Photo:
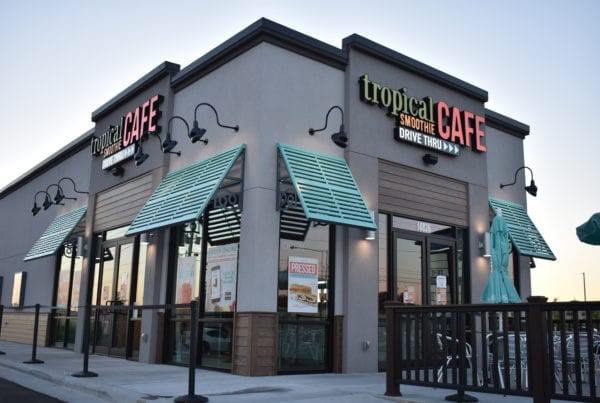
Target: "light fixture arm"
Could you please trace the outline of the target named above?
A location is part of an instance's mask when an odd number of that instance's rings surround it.
[[[530,171],[532,182],[533,180],[533,174],[532,170],[528,167],[526,166],[522,166],[516,170],[514,177],[514,181],[512,183],[504,184],[500,184],[500,187],[501,189],[505,187],[515,185],[517,181],[517,178],[518,172],[524,169],[528,169]]]
[[[154,132],[148,132],[148,134],[151,134],[157,137],[159,141],[160,148],[163,153],[165,153],[165,151],[163,145],[163,141],[159,133],[152,131]],[[178,155],[180,158],[181,154],[181,151],[169,151],[166,153],[174,154]],[[188,133],[189,131],[189,125],[188,127]],[[179,116],[175,116],[173,117],[177,117]],[[187,127],[187,122],[186,125]]]
[[[60,185],[57,183],[55,184],[50,184],[46,189],[46,193],[50,194],[49,193],[50,188],[53,186],[57,187],[57,194],[54,199],[55,200],[55,204],[59,204],[64,205],[59,202],[65,199],[72,200],[76,200],[76,198],[66,197],[63,190]]]
[[[85,194],[89,194],[89,192],[77,190],[76,185],[73,179],[69,177],[61,177],[57,183],[58,186],[60,186],[60,183],[64,180],[68,180],[73,184],[73,188],[76,193]]]
[[[336,105],[331,107],[328,111],[326,115],[326,121],[324,127],[317,129],[310,128],[309,131],[309,135],[313,135],[317,132],[322,131],[326,129],[328,125],[328,121],[329,115],[330,114],[332,110],[337,109],[340,111],[342,117],[342,121],[341,125],[343,128],[344,118],[344,114],[343,110],[338,106]]]
[[[211,108],[215,114],[216,118],[217,125],[224,128],[228,128],[233,130],[236,132],[240,131],[239,130],[239,125],[234,126],[230,126],[226,125],[220,123],[218,113],[216,109],[209,103],[208,103],[202,102],[204,103],[200,103],[195,107],[194,112],[194,121],[198,120],[197,119],[197,111],[200,106],[207,106]]]
[[[173,115],[168,121],[167,128],[167,132],[169,132],[171,127],[171,124],[173,120],[177,119],[182,121],[186,127],[187,132],[189,135],[189,130],[190,132],[189,126],[185,119],[177,115]]]
[[[36,198],[38,194],[42,193],[46,194],[46,197],[50,199],[51,199],[50,195],[47,191],[41,190],[37,192],[36,192],[34,196],[34,203],[36,202]]]

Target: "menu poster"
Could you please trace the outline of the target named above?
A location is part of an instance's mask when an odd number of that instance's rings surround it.
[[[207,252],[206,291],[206,312],[235,312],[237,279],[238,247],[238,243],[226,245],[210,247]]]
[[[185,304],[190,303],[195,293],[194,291],[195,287],[195,268],[196,256],[191,256],[187,257],[179,257],[178,264],[177,282],[176,289],[176,303],[181,304]]]
[[[288,260],[288,312],[311,313],[318,313],[318,308],[317,304],[318,300],[318,259],[301,257],[296,257],[290,256]]]

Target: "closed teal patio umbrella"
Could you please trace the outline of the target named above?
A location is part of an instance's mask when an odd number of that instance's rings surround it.
[[[509,245],[509,240],[508,227],[505,220],[502,216],[501,211],[498,211],[492,223],[490,232],[491,244],[491,273],[482,295],[482,301],[489,303],[516,303],[522,302],[508,273]]]
[[[576,228],[576,232],[579,239],[582,242],[593,245],[600,245],[600,213],[595,213],[588,221],[581,225]]]

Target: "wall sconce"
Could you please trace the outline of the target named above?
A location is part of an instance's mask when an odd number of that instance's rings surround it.
[[[374,230],[365,230],[364,233],[364,239],[367,240],[374,240],[376,236],[376,231]],[[373,210],[369,210],[369,213],[373,219],[373,221],[375,216]]]
[[[523,169],[528,169],[530,172],[532,177],[531,180],[530,185],[525,187],[525,190],[530,194],[535,197],[537,196],[537,192],[538,188],[535,184],[533,177],[533,173],[531,169],[530,168],[526,166],[522,166],[516,170],[513,182],[508,184],[500,184],[500,188],[502,189],[502,188],[516,184],[518,172]]]
[[[154,233],[142,233],[140,236],[140,244],[144,244],[147,245],[151,242],[151,238],[153,238]]]
[[[112,168],[110,172],[111,172],[112,175],[117,177],[121,177],[123,176],[125,171],[123,167],[119,165]]]
[[[197,118],[197,111],[200,106],[207,106],[212,109],[216,117],[216,121],[218,126],[229,129],[239,132],[239,125],[233,126],[224,125],[220,123],[218,114],[216,109],[209,103],[199,103],[194,110],[194,119],[192,128],[188,135],[193,143],[199,141],[203,141],[206,145],[208,141],[207,139],[202,140],[202,138],[206,132],[206,128],[200,128]]]
[[[491,240],[490,233],[486,232],[481,235],[481,238],[479,242],[479,247],[483,258],[490,258],[491,256]]]
[[[84,240],[83,236],[79,236],[77,237],[76,250],[75,257],[78,258],[83,258],[84,250]]]
[[[57,184],[50,184],[46,189],[46,191],[49,195],[49,191],[52,186],[53,186],[57,187],[57,191],[55,196],[54,199],[54,204],[60,205],[64,205],[60,202],[64,199],[76,200],[74,199],[76,198],[65,197],[62,188]]]
[[[133,158],[135,162],[135,165],[138,166],[142,164],[148,157],[149,155],[144,153],[140,142],[137,143],[137,148]]]
[[[426,153],[422,158],[423,162],[427,165],[433,165],[437,164],[438,160],[438,156],[428,153]]]
[[[338,146],[342,148],[346,148],[348,144],[348,138],[346,133],[344,129],[344,114],[342,108],[336,105],[331,107],[328,111],[326,115],[326,120],[325,124],[323,128],[317,129],[310,128],[308,132],[312,136],[317,132],[322,131],[326,129],[328,125],[328,120],[330,112],[334,109],[338,109],[341,113],[342,117],[341,119],[342,123],[341,123],[339,131],[331,135],[332,142]]]
[[[43,193],[46,195],[42,206],[44,210],[47,210],[52,204],[51,198],[48,192],[44,191],[38,191],[34,196],[34,202],[33,206],[31,210],[33,216],[37,215],[41,209],[39,206],[37,206],[36,198],[38,194]]]
[[[65,197],[63,191],[61,186],[60,188],[60,183],[65,180],[69,181],[73,184],[73,188],[74,192],[82,194],[89,194],[88,192],[82,191],[77,190],[76,185],[73,179],[69,177],[64,177],[60,178],[56,185],[58,189],[57,193],[54,199],[56,204],[59,204],[63,199],[76,200],[77,200],[77,198]]]
[[[180,157],[182,152],[178,151],[171,151],[179,142],[172,140],[171,134],[168,129],[164,142],[161,137],[159,133],[155,132],[149,132],[145,133],[146,138],[150,134],[157,137],[159,141],[161,150],[164,154],[168,153],[175,154]],[[169,120],[169,124],[172,119]],[[187,122],[186,125],[187,127]]]

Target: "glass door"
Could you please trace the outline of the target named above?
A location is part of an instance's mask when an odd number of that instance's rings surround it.
[[[130,297],[132,273],[134,242],[123,240],[119,242],[108,242],[103,245],[103,252],[100,276],[99,304],[103,306],[114,307],[130,304]],[[129,311],[121,309],[105,309],[97,311],[96,316],[95,352],[112,356],[124,357],[126,353]]]
[[[452,303],[453,299],[454,280],[455,254],[455,247],[454,242],[434,239],[430,239],[428,250],[428,281],[429,303],[432,305],[444,305]]]
[[[396,290],[395,299],[406,304],[415,304],[420,305],[424,303],[423,298],[423,289],[424,255],[425,238],[411,235],[395,233],[394,240],[394,260],[395,288]]]

